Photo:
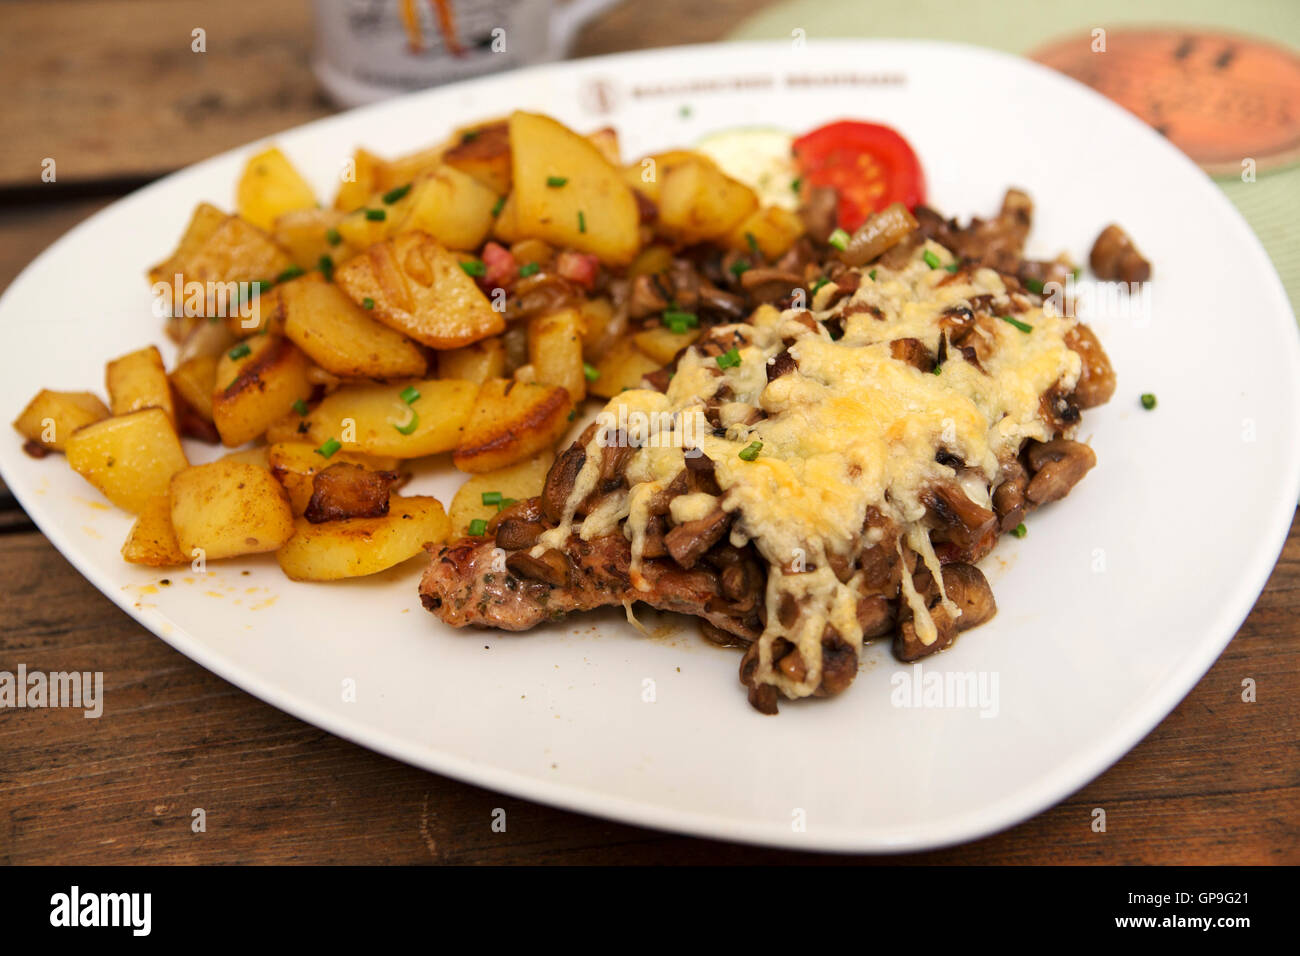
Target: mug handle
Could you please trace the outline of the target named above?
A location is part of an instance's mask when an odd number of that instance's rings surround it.
[[[577,31],[591,18],[622,1],[620,0],[570,0],[570,2],[555,8],[551,18],[549,40],[551,56],[558,58],[566,56]]]

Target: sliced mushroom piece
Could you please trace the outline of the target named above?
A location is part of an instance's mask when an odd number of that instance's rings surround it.
[[[778,713],[777,702],[778,698],[775,686],[768,684],[759,684],[756,679],[756,673],[759,662],[759,641],[751,644],[742,658],[739,669],[739,678],[742,685],[748,688],[748,701],[754,709],[766,715],[774,715]]]
[[[552,524],[557,524],[563,519],[566,503],[575,486],[577,478],[586,461],[586,449],[581,443],[576,443],[556,458],[548,472],[541,497],[543,513]]]
[[[1092,270],[1098,278],[1128,282],[1140,282],[1148,280],[1151,275],[1151,265],[1141,254],[1125,231],[1116,224],[1110,224],[1097,237],[1090,253],[1089,262]]]
[[[690,570],[703,554],[709,550],[722,536],[729,526],[732,516],[720,508],[705,517],[683,523],[672,529],[665,537],[665,545],[673,559],[683,568]]]
[[[1108,357],[1096,335],[1089,326],[1079,323],[1065,333],[1065,344],[1081,357],[1081,372],[1073,394],[1074,400],[1078,407],[1085,409],[1102,405],[1113,396],[1116,386],[1116,375]]]
[[[972,564],[955,563],[944,566],[942,573],[945,594],[962,612],[955,622],[957,632],[964,631],[989,621],[996,613],[997,607],[991,588],[981,570]]]
[[[1096,456],[1092,449],[1085,444],[1067,439],[1056,439],[1048,443],[1033,443],[1025,454],[1035,472],[1026,489],[1026,497],[1037,506],[1063,498],[1096,463]]]
[[[570,571],[569,563],[563,553],[557,549],[552,548],[543,552],[542,556],[534,557],[529,551],[518,551],[506,558],[506,568],[520,578],[537,581],[556,587],[563,587],[568,584]]]
[[[890,353],[892,358],[913,366],[923,372],[931,372],[934,367],[934,361],[929,351],[921,341],[915,338],[902,338],[890,342]]]
[[[861,266],[877,258],[886,251],[896,245],[919,227],[918,221],[904,205],[896,202],[869,216],[853,235],[845,248],[839,255],[840,260],[851,266]]]

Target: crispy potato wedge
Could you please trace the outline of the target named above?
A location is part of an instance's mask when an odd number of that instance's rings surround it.
[[[662,326],[657,326],[635,334],[633,340],[641,351],[661,366],[670,363],[680,350],[695,342],[702,333],[697,327],[677,334],[670,329]]]
[[[275,554],[281,568],[289,578],[299,581],[328,581],[363,576],[385,570],[422,553],[425,545],[436,545],[446,540],[450,523],[442,506],[435,498],[423,496],[391,496],[388,515],[376,518],[357,518],[313,524],[300,517],[294,523],[294,534]]]
[[[564,388],[494,378],[480,386],[472,414],[466,424],[458,446],[453,455],[453,463],[463,471],[474,473],[493,471],[532,456],[552,446],[568,427],[573,401]]]
[[[513,191],[505,196],[503,203],[497,212],[492,231],[493,238],[507,245],[512,245],[527,239],[520,228],[517,213],[517,205]]]
[[[294,264],[305,270],[319,268],[323,257],[328,256],[333,263],[344,261],[356,252],[346,242],[338,231],[338,227],[345,217],[344,213],[331,209],[312,208],[295,210],[281,214],[275,221],[272,235],[274,240],[287,251]]]
[[[173,476],[170,483],[171,521],[181,553],[192,558],[196,549],[201,549],[206,561],[276,550],[293,535],[293,517],[286,493],[267,469],[254,465],[225,460],[185,468]]]
[[[396,472],[401,460],[393,456],[372,456],[361,453],[339,450],[326,459],[311,442],[289,441],[272,444],[267,451],[266,461],[273,476],[281,483],[289,497],[293,513],[298,516],[305,511],[313,492],[315,475],[330,465],[339,462],[359,465],[374,471]]]
[[[554,459],[554,452],[548,449],[530,458],[494,471],[471,475],[457,491],[449,506],[452,539],[467,535],[470,523],[475,520],[489,521],[505,506],[512,502],[541,494],[549,468]],[[502,496],[499,503],[484,503],[483,494]]]
[[[42,389],[28,404],[13,423],[14,427],[26,438],[49,450],[64,452],[69,437],[79,428],[109,418],[109,408],[91,392],[67,392]]]
[[[178,261],[176,267],[184,282],[215,283],[230,283],[272,280],[281,275],[292,263],[288,254],[264,231],[237,216],[227,216],[193,253]],[[237,300],[237,289],[226,293],[228,300]]]
[[[700,159],[709,160],[701,154],[690,150],[671,150],[656,154],[652,154],[622,168],[621,173],[627,184],[657,205],[660,198],[660,185],[664,176],[674,167],[686,161]]]
[[[614,325],[616,317],[612,302],[606,297],[585,300],[578,308],[584,322],[583,344],[584,358],[593,364],[606,351],[613,337],[623,327]]]
[[[659,369],[663,366],[644,353],[630,339],[621,339],[614,342],[610,349],[596,362],[597,378],[588,385],[591,394],[609,399],[627,389],[640,388],[644,376]]]
[[[269,445],[259,445],[253,447],[235,450],[225,454],[218,460],[229,462],[248,464],[269,469]]]
[[[200,203],[195,209],[177,247],[168,258],[149,270],[150,283],[173,283],[175,275],[185,273],[185,265],[193,258],[229,217],[227,213],[208,203]]]
[[[687,245],[726,235],[758,208],[758,198],[749,187],[729,177],[709,160],[701,157],[681,162],[662,174],[658,204],[659,214],[655,224],[656,231],[680,244]]]
[[[461,348],[439,352],[437,358],[440,378],[465,380],[481,384],[489,379],[505,377],[505,347],[501,337],[492,337]]]
[[[440,143],[434,146],[401,156],[385,162],[378,168],[375,189],[381,193],[412,182],[425,173],[441,164],[449,143]]]
[[[122,556],[125,562],[153,567],[173,567],[188,564],[190,559],[180,550],[171,521],[171,508],[169,495],[160,495],[149,500],[135,520],[121,549]]]
[[[106,367],[106,384],[113,415],[122,415],[148,407],[162,408],[174,425],[176,420],[170,385],[159,350],[153,345],[111,360]]]
[[[263,230],[271,230],[280,216],[287,212],[315,208],[317,201],[314,191],[278,148],[271,147],[249,158],[236,186],[236,207],[239,216]]]
[[[218,361],[212,403],[213,422],[225,446],[236,447],[264,434],[270,425],[290,412],[296,402],[304,401],[312,395],[313,387],[309,377],[310,362],[290,340],[277,336],[267,335],[253,337],[222,356]]]
[[[113,503],[131,513],[141,512],[152,498],[166,494],[171,477],[189,465],[172,423],[161,408],[151,407],[121,416],[115,416],[80,428],[67,439],[65,451],[70,466],[104,494]]]
[[[502,196],[510,191],[512,179],[511,154],[508,127],[505,121],[489,124],[461,135],[461,140],[443,155],[443,162],[478,181],[493,192],[494,196]]]
[[[453,255],[423,232],[409,232],[378,244],[340,266],[335,275],[336,284],[358,305],[374,304],[368,311],[374,318],[422,343],[437,349],[457,348],[504,331],[504,320]]]
[[[564,309],[532,318],[529,323],[529,363],[533,368],[534,381],[546,385],[558,385],[566,389],[575,405],[583,400],[586,394],[586,378],[584,372],[583,347],[584,319],[576,309]]]
[[[406,458],[415,458],[452,450],[458,446],[464,426],[474,406],[479,386],[473,382],[441,379],[382,385],[345,386],[327,396],[292,428],[290,440],[305,440],[318,447],[332,439],[338,441],[343,450]],[[409,384],[421,394],[409,405],[399,397]],[[409,429],[409,434],[399,431],[399,427]]]
[[[738,251],[749,252],[751,237],[767,260],[774,260],[786,253],[804,232],[803,222],[795,212],[778,206],[767,206],[753,212],[739,223],[724,240],[728,246]]]
[[[516,111],[509,119],[515,223],[522,234],[595,254],[607,264],[626,265],[634,258],[640,245],[639,213],[636,201],[618,168],[609,162],[590,141],[547,116]]]
[[[449,250],[476,250],[487,237],[493,226],[493,212],[499,193],[457,168],[443,165],[424,173],[414,182],[405,202],[405,213],[396,228],[398,232],[423,231]]]
[[[422,377],[428,366],[424,354],[416,344],[399,332],[375,320],[335,286],[318,273],[312,273],[285,285],[283,291],[284,335],[293,342],[318,366],[340,377],[384,379]]]
[[[344,172],[333,205],[336,211],[350,212],[365,204],[368,198],[380,188],[381,173],[386,162],[376,155],[362,148],[357,148],[354,153],[349,166]]]
[[[178,396],[197,414],[207,422],[213,422],[212,401],[216,380],[218,361],[217,355],[200,354],[181,363],[169,376],[170,383]]]

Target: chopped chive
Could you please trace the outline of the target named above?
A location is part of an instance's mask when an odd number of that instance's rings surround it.
[[[587,381],[594,382],[600,377],[600,373],[592,364],[585,362],[583,364],[583,372]]]
[[[368,310],[372,310],[375,306],[375,302],[373,298],[369,297],[365,297],[362,301],[362,307]]]
[[[326,254],[321,256],[318,262],[319,269],[324,277],[328,281],[332,281],[334,272],[334,263],[331,256]]]
[[[331,458],[341,447],[341,443],[332,437],[324,443],[319,448],[315,449],[316,453],[327,459]]]
[[[566,185],[568,181],[568,177],[552,176],[548,176],[546,180],[546,185],[550,188],[560,188]]]
[[[487,530],[487,522],[483,519],[474,519],[469,523],[468,530],[469,535],[476,537],[485,535]]]
[[[793,192],[798,193],[801,189],[802,183],[802,179],[797,177],[791,181],[790,187]]]
[[[464,132],[461,137],[461,143],[468,143],[473,141],[479,137],[481,131],[477,130],[470,130]]]
[[[1028,333],[1032,332],[1032,326],[1009,316],[999,316],[999,318],[1018,329],[1024,333]]]
[[[753,254],[757,257],[761,256],[761,251],[757,240],[753,233],[747,231],[745,234],[745,238],[748,246]]]
[[[757,458],[763,446],[762,442],[757,440],[752,442],[738,453],[738,457],[746,461],[752,462]]]
[[[499,491],[489,491],[481,493],[481,501],[483,505],[499,505],[503,499],[503,494]]]
[[[954,274],[958,272],[960,268],[960,263],[952,263],[944,267],[947,272],[951,274]]]
[[[1147,410],[1151,410],[1155,408],[1157,404],[1156,396],[1152,393],[1143,393],[1140,399],[1142,407]]]
[[[399,394],[399,398],[406,404],[412,404],[421,397],[421,393],[413,386],[408,386]]]
[[[833,247],[841,251],[846,250],[850,239],[848,232],[842,228],[836,228],[827,239],[827,243]]]
[[[873,268],[868,274],[870,279],[875,282],[877,278],[877,270]]]
[[[502,511],[516,503],[517,503],[517,499],[511,498],[503,498],[497,505],[498,512]]]
[[[1081,278],[1082,274],[1082,267],[1075,267],[1072,272],[1073,279],[1077,281]]]
[[[568,421],[572,422],[576,417],[577,413],[577,409],[575,408],[570,411],[568,417]]]
[[[299,398],[293,403],[292,407],[295,412],[301,416],[305,417],[308,413],[308,407],[306,403],[303,399]]]
[[[737,367],[743,362],[737,348],[733,346],[728,351],[716,357],[716,361],[719,368]]]
[[[1031,292],[1037,294],[1041,294],[1044,289],[1044,284],[1041,280],[1033,278],[1027,278],[1024,283],[1025,287]]]
[[[831,281],[825,277],[821,277],[810,288],[810,294],[815,295],[819,289]]]
[[[1027,526],[1022,522],[1009,532],[1017,538],[1024,538],[1027,533]]]
[[[942,370],[942,364],[936,364],[932,371],[935,376],[940,375]]]
[[[410,435],[415,431],[419,424],[420,419],[418,413],[411,407],[411,416],[408,422],[404,425],[398,425],[394,424],[393,427],[400,433],[404,435]]]
[[[382,209],[365,209],[365,218],[370,221],[384,221],[387,216],[386,210]]]
[[[492,208],[491,213],[493,217],[499,216],[505,204],[506,200],[506,196],[500,196],[497,200]]]
[[[383,194],[382,199],[383,203],[391,205],[399,201],[408,194],[412,187],[412,183],[410,183],[397,187]]]
[[[690,328],[698,327],[699,323],[697,315],[692,312],[676,310],[666,310],[663,314],[663,321],[675,334],[682,334]]]
[[[521,277],[526,277],[531,276],[540,271],[540,265],[535,262],[525,264],[518,269],[518,275]]]
[[[732,275],[738,278],[751,267],[746,259],[741,258],[734,261],[729,268]]]
[[[342,241],[342,237],[338,230],[334,228],[329,228],[325,235],[327,243],[332,246],[338,246]]]
[[[465,260],[460,262],[460,267],[467,275],[475,277],[485,276],[487,270],[485,265],[482,261],[475,259]]]
[[[578,220],[579,232],[585,234],[587,230],[586,225],[586,221],[584,212],[580,210],[577,215]]]
[[[925,249],[922,256],[924,262],[928,265],[930,269],[934,269],[940,267],[941,261],[937,255],[931,250]]]
[[[247,356],[252,352],[250,347],[246,342],[242,342],[229,350],[228,357],[232,360],[237,360]]]
[[[300,267],[296,265],[292,265],[277,276],[274,281],[277,283],[289,281],[304,274],[304,270]]]
[[[692,114],[692,108],[688,105],[682,105],[679,109],[679,116],[684,119],[689,118]]]

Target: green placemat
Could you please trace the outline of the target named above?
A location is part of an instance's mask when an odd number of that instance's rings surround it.
[[[1170,27],[1218,30],[1300,50],[1300,2],[1293,0],[1178,0],[1064,0],[1045,3],[1040,0],[906,0],[900,3],[867,2],[863,0],[792,0],[767,9],[746,22],[729,37],[738,40],[788,38],[796,27],[805,31],[807,37],[890,37],[947,40],[985,46],[1020,54],[1032,53],[1059,39],[1073,35],[1088,36],[1094,28]],[[1293,311],[1300,314],[1300,165],[1294,164],[1258,172],[1256,182],[1242,182],[1239,174],[1216,177],[1216,181],[1255,231],[1271,257],[1290,298]]]

